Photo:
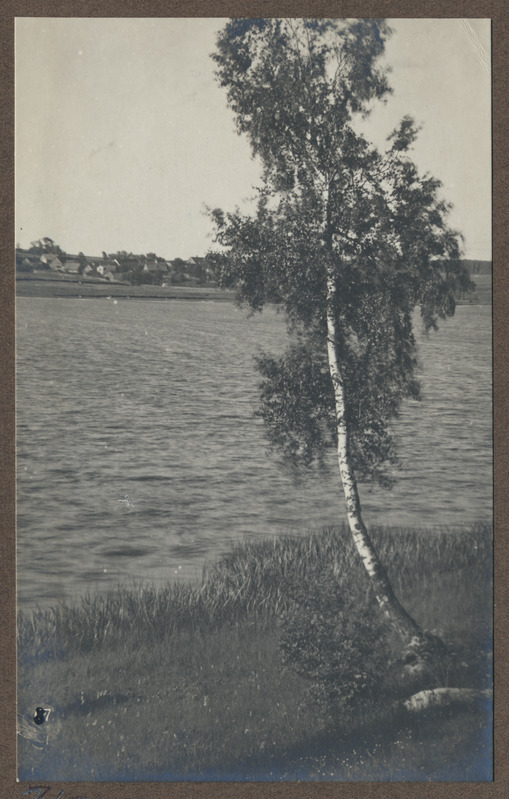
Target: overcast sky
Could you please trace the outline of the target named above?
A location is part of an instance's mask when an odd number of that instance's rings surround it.
[[[16,239],[25,248],[33,240],[49,235],[67,252],[100,255],[102,251],[154,252],[168,258],[203,255],[211,245],[211,227],[203,205],[231,209],[237,204],[245,208],[260,171],[251,157],[247,140],[236,135],[232,113],[226,107],[224,91],[215,84],[211,56],[217,32],[225,22],[219,19],[107,19],[19,18],[16,22]],[[464,234],[466,258],[491,258],[491,131],[490,24],[488,20],[390,20],[394,32],[386,51],[394,94],[386,106],[375,110],[366,127],[371,138],[380,145],[404,114],[411,114],[423,127],[412,154],[422,171],[429,171],[444,183],[443,195],[455,205],[449,222]]]

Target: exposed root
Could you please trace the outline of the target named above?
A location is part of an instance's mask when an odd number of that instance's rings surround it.
[[[410,712],[419,712],[433,707],[470,706],[481,700],[491,699],[492,695],[491,690],[483,690],[467,688],[436,688],[423,690],[413,695],[407,699],[399,703],[398,706]]]
[[[412,638],[403,652],[402,667],[404,679],[416,681],[416,687],[421,681],[421,687],[425,687],[422,683],[434,684],[447,667],[451,654],[441,638],[426,630],[421,636]]]
[[[448,649],[440,637],[428,631],[424,631],[423,635],[413,637],[407,645],[404,654],[404,663],[409,664],[421,660],[428,663],[448,656]]]

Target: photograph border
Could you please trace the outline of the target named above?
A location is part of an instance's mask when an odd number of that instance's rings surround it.
[[[509,449],[506,445],[506,431],[509,425],[509,370],[507,366],[509,277],[502,258],[507,251],[509,178],[506,167],[508,141],[509,9],[498,1],[474,0],[435,2],[431,0],[368,0],[361,2],[230,2],[219,0],[178,2],[174,0],[125,0],[121,3],[110,0],[24,0],[5,0],[0,11],[0,79],[2,136],[0,140],[1,186],[0,214],[2,229],[0,241],[3,268],[0,272],[0,340],[1,344],[0,395],[0,535],[1,659],[0,701],[3,712],[2,746],[0,750],[0,796],[19,797],[24,795],[42,799],[42,791],[37,792],[34,784],[16,781],[15,526],[15,404],[14,139],[14,21],[16,17],[289,17],[490,18],[492,22],[493,148],[493,253],[494,456],[495,602],[494,630],[495,676],[494,729],[495,753],[494,781],[489,783],[320,783],[142,782],[116,783],[48,783],[44,799],[133,799],[140,796],[186,798],[246,797],[351,797],[399,799],[417,797],[461,797],[505,797],[509,791],[509,715],[507,706],[508,662],[508,545],[507,540]]]

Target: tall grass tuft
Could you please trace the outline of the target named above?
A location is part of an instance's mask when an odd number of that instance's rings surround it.
[[[51,607],[18,614],[18,651],[24,657],[59,657],[117,644],[133,634],[143,643],[161,640],[179,630],[193,630],[266,618],[280,619],[301,601],[303,593],[311,596],[312,586],[325,576],[331,585],[338,585],[356,611],[374,608],[371,588],[355,550],[348,529],[340,526],[299,537],[289,536],[239,544],[205,569],[201,583],[175,583],[161,589],[141,587],[130,590],[120,588],[103,596],[84,596],[78,605],[59,604]],[[445,577],[469,572],[482,573],[485,598],[489,596],[491,581],[491,528],[487,525],[478,525],[466,530],[412,531],[379,527],[370,531],[397,594],[418,617],[425,609],[423,626],[428,626],[426,617],[433,606],[433,586]],[[478,606],[481,613],[486,605],[485,601]]]
[[[52,657],[59,658],[78,653],[83,653],[118,644],[134,634],[142,645],[163,640],[180,629],[198,629],[211,622],[211,616],[195,585],[173,584],[163,589],[145,587],[130,590],[120,589],[102,596],[84,596],[78,605],[61,604],[44,609],[37,609],[30,614],[19,612],[18,617],[18,650],[23,657],[37,659]]]

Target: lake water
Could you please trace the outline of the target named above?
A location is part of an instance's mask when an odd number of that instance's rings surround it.
[[[156,301],[17,298],[17,338],[18,602],[25,609],[137,582],[162,585],[170,580],[200,576],[204,564],[243,537],[270,537],[338,524],[344,520],[344,504],[332,453],[332,472],[326,477],[312,474],[296,487],[268,452],[260,421],[252,419],[257,403],[257,377],[251,358],[262,349],[275,353],[281,350],[285,324],[272,308],[251,319],[229,302],[197,301]],[[419,338],[424,401],[407,403],[396,426],[403,465],[397,486],[390,491],[360,487],[366,523],[431,528],[490,520],[492,511],[491,314],[490,306],[463,306],[435,333]],[[135,507],[119,501],[128,493]]]

